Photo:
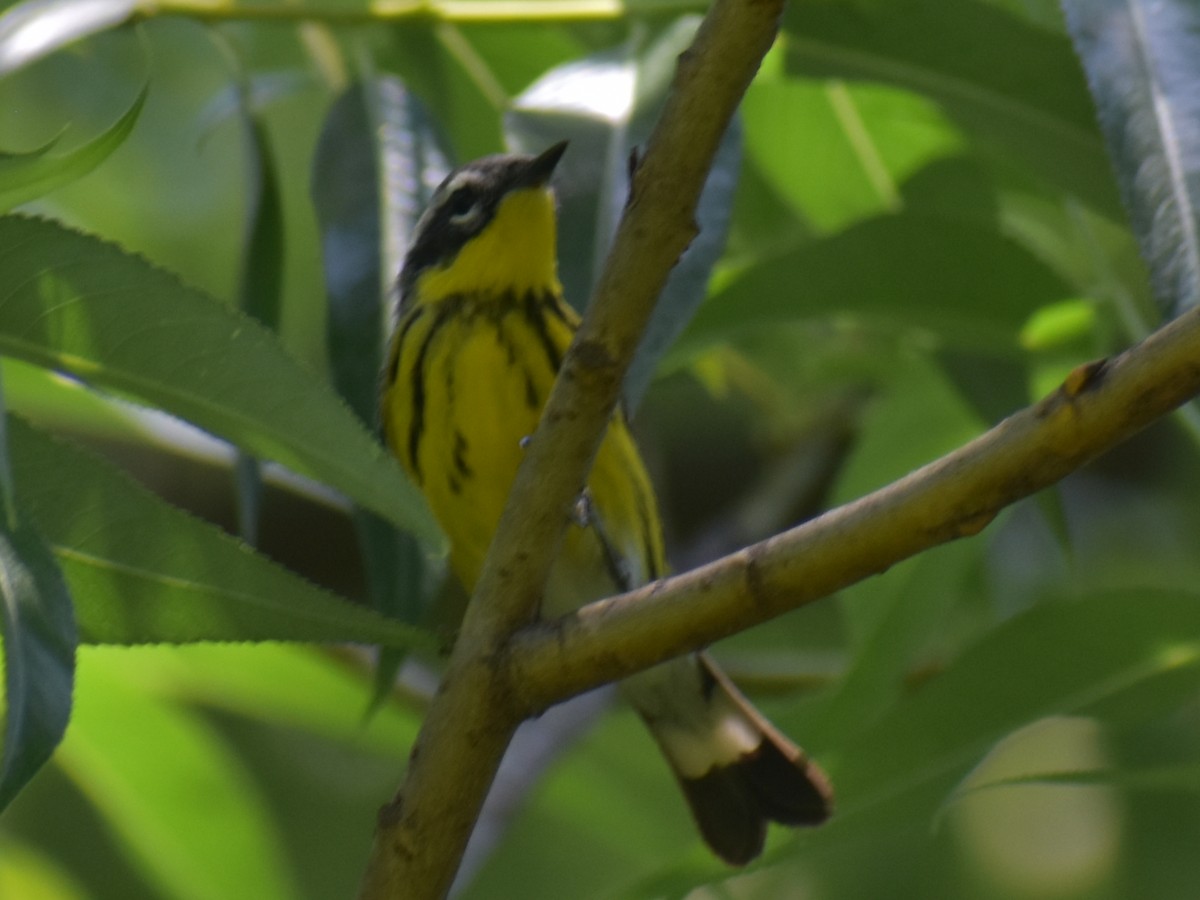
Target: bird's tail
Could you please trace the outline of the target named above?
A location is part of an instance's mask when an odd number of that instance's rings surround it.
[[[768,820],[792,826],[821,824],[832,810],[832,792],[825,774],[793,743],[777,730],[741,693],[706,654],[696,654],[659,665],[622,683],[622,689],[648,725],[677,777],[704,839],[718,856],[733,865],[744,865],[762,853]]]

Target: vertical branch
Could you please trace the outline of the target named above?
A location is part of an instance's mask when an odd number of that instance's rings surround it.
[[[382,810],[361,893],[363,899],[443,897],[449,887],[482,802],[513,731],[528,711],[519,703],[520,693],[505,681],[503,659],[512,632],[532,619],[561,542],[571,508],[582,489],[607,422],[617,402],[623,378],[667,275],[696,233],[695,214],[698,197],[726,127],[777,32],[784,0],[715,0],[690,47],[680,58],[672,91],[633,180],[629,200],[604,271],[516,479],[440,689],[413,752],[406,782],[397,797]]]

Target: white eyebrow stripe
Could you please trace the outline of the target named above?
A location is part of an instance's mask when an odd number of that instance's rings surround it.
[[[477,185],[482,182],[479,174],[471,170],[464,170],[454,175],[449,182],[446,183],[442,190],[445,195],[449,195],[453,193],[461,187],[468,185]]]

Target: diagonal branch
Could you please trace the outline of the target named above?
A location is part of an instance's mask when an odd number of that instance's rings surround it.
[[[622,678],[662,660],[702,646],[844,588],[935,545],[979,533],[1002,508],[1053,483],[1200,393],[1200,309],[1194,309],[1115,358],[1077,368],[1055,394],[1007,419],[962,448],[884,488],[793,529],[700,568],[620,596],[588,605],[574,615],[530,626],[514,637],[510,650],[510,679],[521,688],[525,707],[533,712],[598,684]]]
[[[579,332],[567,356],[511,492],[440,689],[431,706],[413,753],[405,785],[381,813],[360,896],[365,899],[442,897],[448,889],[488,787],[524,709],[506,675],[504,650],[514,631],[532,621],[569,518],[618,397],[622,381],[668,273],[697,232],[694,217],[698,198],[722,134],[777,32],[784,0],[714,0],[691,46],[680,58],[671,92],[643,160],[634,173],[628,203],[605,268]]]

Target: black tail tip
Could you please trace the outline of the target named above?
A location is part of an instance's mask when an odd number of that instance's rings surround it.
[[[816,826],[827,820],[833,811],[833,793],[828,779],[820,768],[795,747],[782,747],[765,737],[756,750],[728,765],[714,768],[699,778],[681,780],[684,792],[704,839],[716,855],[732,865],[744,866],[762,853],[769,820],[788,826]]]

